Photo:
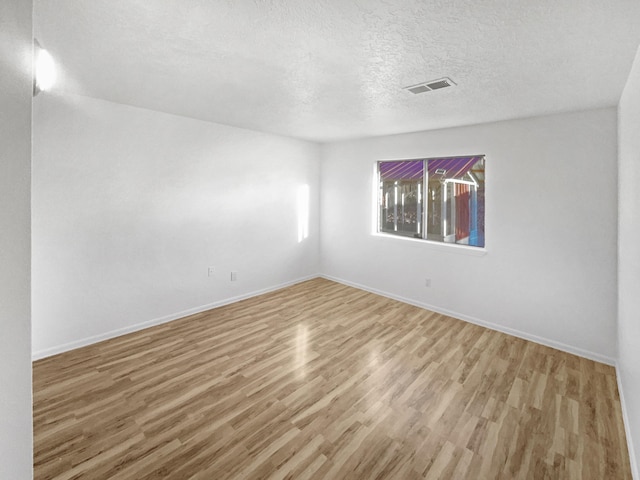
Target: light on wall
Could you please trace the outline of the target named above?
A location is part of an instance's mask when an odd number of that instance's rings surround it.
[[[34,53],[35,57],[34,62],[34,95],[36,95],[42,91],[49,91],[55,83],[56,79],[56,69],[54,60],[47,50],[41,47],[37,40],[34,40]]]
[[[297,196],[298,231],[298,243],[309,237],[309,218],[310,214],[309,209],[310,205],[309,196],[310,191],[309,186],[305,184],[298,187]]]

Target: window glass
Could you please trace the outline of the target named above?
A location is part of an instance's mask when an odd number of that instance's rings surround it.
[[[422,198],[424,171],[424,161],[402,161],[400,162],[380,162],[381,195],[380,210],[380,230],[384,232],[407,236],[422,237]]]
[[[378,207],[378,231],[396,235],[409,236],[439,242],[461,244],[480,247],[485,245],[484,213],[485,208],[485,156],[453,157],[398,161],[378,161],[379,184],[380,184]]]

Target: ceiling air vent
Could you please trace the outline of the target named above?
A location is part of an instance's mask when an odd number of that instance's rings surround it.
[[[409,86],[403,88],[414,94],[422,93],[453,86],[457,84],[450,79],[451,78],[446,77],[439,79],[421,83],[416,85]]]
[[[410,87],[404,87],[407,89],[412,93],[414,94],[423,93],[431,90],[426,86],[421,84],[421,85],[414,86]]]

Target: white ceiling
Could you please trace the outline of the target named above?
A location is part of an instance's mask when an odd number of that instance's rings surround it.
[[[640,0],[149,0],[36,0],[34,35],[60,64],[58,91],[90,96],[189,117],[317,141],[327,141],[455,126],[558,112],[617,105],[640,38]],[[452,78],[459,86],[418,95],[408,93],[402,87],[445,76]]]

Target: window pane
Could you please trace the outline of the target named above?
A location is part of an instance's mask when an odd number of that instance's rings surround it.
[[[470,157],[443,158],[427,160],[428,176],[427,239],[441,242],[463,244],[484,247],[484,157]]]
[[[424,170],[424,161],[379,162],[380,184],[379,207],[379,231],[400,235],[422,238],[422,197]]]

